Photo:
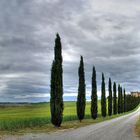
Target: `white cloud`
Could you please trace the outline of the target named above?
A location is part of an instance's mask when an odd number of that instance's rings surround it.
[[[139,46],[140,46],[140,24],[139,14],[140,10],[139,6],[140,2],[139,0],[129,1],[131,0],[101,0],[103,1],[95,0],[86,0],[88,1],[80,0],[36,0],[28,0],[20,1],[14,0],[10,1],[4,0],[0,4],[1,13],[0,11],[0,31],[1,35],[0,40],[0,89],[0,101],[5,101],[19,99],[38,100],[43,97],[49,99],[50,81],[50,75],[51,65],[53,58],[54,41],[56,32],[60,33],[63,49],[64,86],[64,97],[65,99],[70,96],[72,97],[77,95],[79,59],[80,55],[84,56],[87,91],[87,97],[90,97],[91,87],[91,80],[92,66],[95,65],[97,70],[98,94],[100,98],[101,72],[104,72],[107,83],[110,76],[112,80],[122,84],[128,92],[132,90],[140,90],[139,86],[140,64],[139,58],[140,52]]]

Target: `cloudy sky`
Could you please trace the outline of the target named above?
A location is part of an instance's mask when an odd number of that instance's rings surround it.
[[[93,65],[95,65],[97,71],[98,93],[100,98],[101,73],[105,72],[106,83],[108,83],[108,78],[111,77],[113,82],[115,81],[125,87],[128,92],[135,90],[140,90],[140,5],[140,0],[101,0],[103,1],[95,0],[1,0],[0,3],[0,76],[0,101],[36,102],[41,101],[49,101],[50,79],[50,71],[53,58],[53,54],[55,34],[58,32],[60,34],[63,47],[63,55],[64,63],[63,61],[64,75],[64,100],[75,100],[77,95],[78,75],[78,70],[80,55],[83,55],[85,64],[85,69],[87,92],[87,99],[90,99],[91,81],[91,74]]]

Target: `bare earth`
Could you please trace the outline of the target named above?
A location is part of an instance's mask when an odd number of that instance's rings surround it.
[[[91,125],[76,129],[70,129],[63,131],[56,132],[48,134],[43,133],[39,134],[27,134],[20,136],[13,136],[7,135],[0,138],[3,140],[140,140],[140,138],[136,137],[134,131],[134,127],[137,119],[140,114],[140,107],[138,110],[130,114],[123,116],[107,121]]]

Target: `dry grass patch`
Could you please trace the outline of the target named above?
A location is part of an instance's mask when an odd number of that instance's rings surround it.
[[[140,116],[136,124],[135,130],[137,135],[140,137]]]

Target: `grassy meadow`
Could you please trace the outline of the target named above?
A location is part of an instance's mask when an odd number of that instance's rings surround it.
[[[0,109],[0,130],[12,130],[24,128],[28,127],[41,126],[45,124],[49,124],[50,122],[50,108],[49,103],[36,103],[34,104],[29,104],[22,106],[1,106]],[[63,120],[64,122],[73,120],[77,120],[76,111],[76,102],[64,102],[64,107]],[[85,118],[88,119],[90,118],[90,102],[86,102]],[[98,108],[99,112],[98,113],[100,117],[101,112],[101,108],[100,101],[98,103]]]
[[[36,118],[40,118],[44,117],[46,118],[50,118],[50,107],[49,103],[36,103],[34,104],[30,104],[22,106],[9,106],[9,107],[7,106],[3,107],[5,106],[0,107],[0,120],[8,120],[23,119]],[[76,116],[76,102],[64,102],[64,111],[63,116],[64,114],[64,121],[67,117]],[[87,117],[90,116],[90,102],[87,102],[86,105],[85,113]],[[99,112],[98,112],[100,115],[101,111],[101,107],[100,109],[101,105],[99,101],[98,103],[98,106]]]
[[[30,130],[34,130],[38,129],[41,130],[42,133],[44,129],[45,133],[46,132],[57,130],[57,129],[53,127],[53,126],[50,122],[50,108],[49,103],[37,103],[35,104],[29,104],[22,106],[0,106],[0,132],[4,132],[6,131],[11,132],[15,132],[21,130],[23,130],[25,133],[26,128],[28,133]],[[124,113],[105,117],[106,118],[102,118],[101,113],[101,104],[99,100],[98,103],[98,118],[95,120],[91,119],[90,110],[90,102],[87,102],[86,104],[85,115],[85,119],[80,123],[76,115],[76,102],[64,102],[64,107],[63,120],[62,127],[59,129],[75,128],[86,125],[95,123],[114,118],[119,116],[124,115]]]

